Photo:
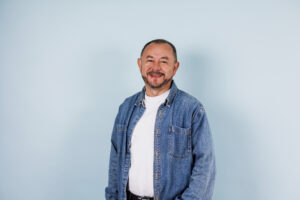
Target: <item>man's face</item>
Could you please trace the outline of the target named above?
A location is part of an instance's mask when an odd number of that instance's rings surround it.
[[[138,59],[138,64],[142,77],[147,85],[153,89],[160,89],[165,87],[169,85],[179,66],[179,63],[175,59],[172,48],[169,44],[163,43],[158,44],[153,42],[152,44],[148,45],[144,51],[141,58]]]

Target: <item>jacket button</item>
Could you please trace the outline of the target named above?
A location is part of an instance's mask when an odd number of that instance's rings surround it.
[[[156,179],[158,179],[158,173],[156,173],[155,176]]]
[[[156,156],[160,155],[159,154],[157,150],[156,152]]]
[[[157,128],[156,133],[157,135],[159,132]]]

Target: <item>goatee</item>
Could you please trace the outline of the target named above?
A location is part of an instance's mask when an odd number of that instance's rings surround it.
[[[142,76],[143,79],[145,83],[153,89],[157,89],[162,87],[163,86],[168,84],[172,79],[173,78],[168,79],[164,79],[164,80],[161,84],[157,85],[154,85],[149,82],[145,76]]]

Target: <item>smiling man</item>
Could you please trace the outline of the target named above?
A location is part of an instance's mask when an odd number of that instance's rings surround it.
[[[206,114],[202,104],[195,98],[183,91],[178,89],[173,79],[179,66],[176,49],[172,43],[162,39],[156,39],[147,43],[142,50],[141,57],[137,61],[145,86],[141,91],[126,99],[120,106],[115,121],[111,139],[111,147],[109,167],[109,183],[105,190],[106,199],[119,200],[127,199],[131,200],[140,199],[171,200],[188,199],[211,200],[213,191],[216,169],[212,138]]]

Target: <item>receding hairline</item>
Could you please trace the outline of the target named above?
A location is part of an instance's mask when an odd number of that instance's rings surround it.
[[[141,52],[140,56],[141,58],[145,50],[149,45],[154,44],[166,44],[170,46],[173,52],[173,55],[175,59],[175,62],[177,62],[177,54],[175,46],[170,42],[164,39],[157,39],[153,40],[145,44]]]

